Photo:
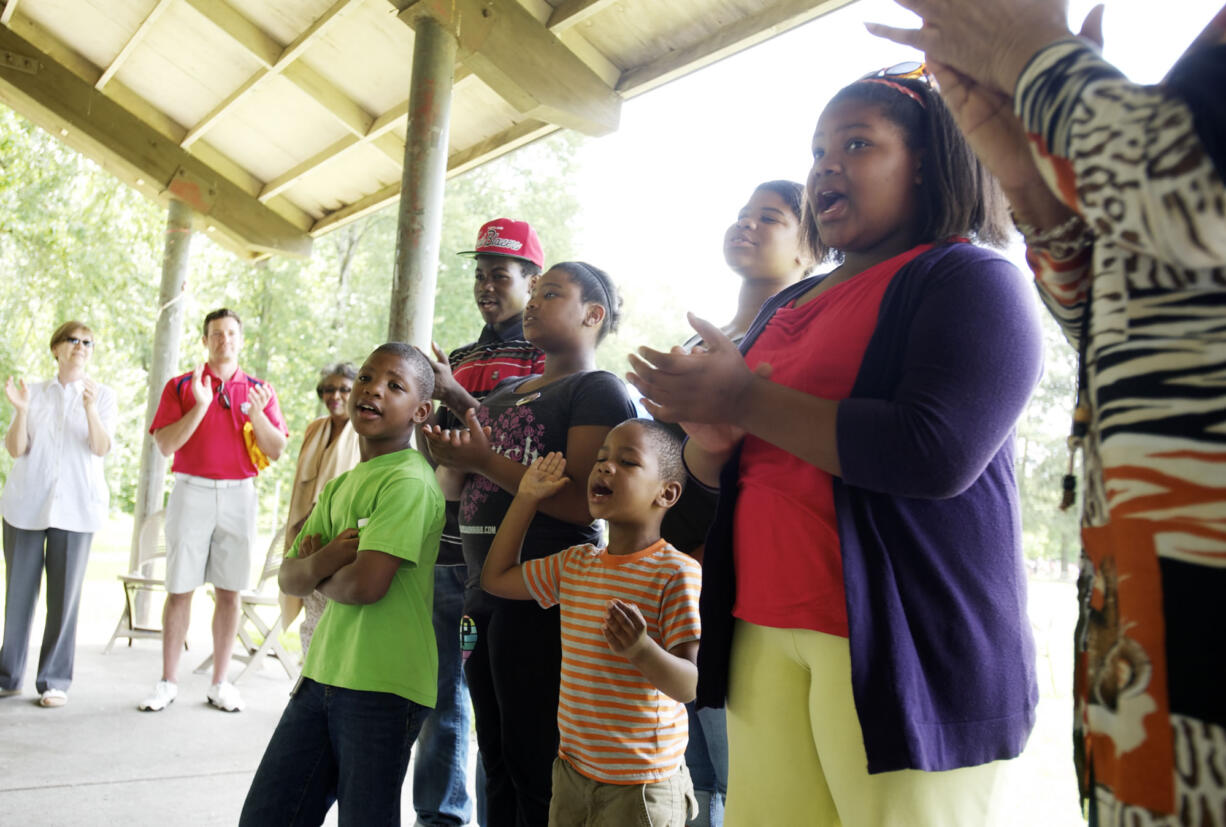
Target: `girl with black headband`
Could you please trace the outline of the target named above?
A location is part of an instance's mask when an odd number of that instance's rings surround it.
[[[529,560],[600,539],[588,508],[586,482],[606,434],[617,424],[636,415],[620,379],[595,367],[595,351],[600,341],[617,326],[621,302],[615,286],[606,272],[580,261],[557,263],[538,278],[524,312],[524,337],[546,354],[544,374],[506,380],[465,415],[467,430],[425,429],[432,454],[441,465],[440,481],[460,500],[460,530],[470,578],[465,611],[476,622],[477,640],[465,668],[474,708],[478,741],[487,781],[487,827],[547,824],[552,770],[559,743],[557,714],[561,657],[559,609],[540,610],[534,602],[503,600],[480,591],[480,575],[491,541],[529,463],[553,450],[566,454],[568,475],[574,482],[541,504],[523,545],[522,559]]]
[[[1039,376],[1041,342],[1031,285],[1011,264],[967,239],[998,243],[1005,238],[1000,190],[974,158],[928,79],[884,70],[841,89],[822,113],[812,140],[813,164],[806,187],[804,229],[815,260],[837,265],[823,275],[802,280],[767,301],[738,350],[718,327],[693,319],[708,349],[687,354],[640,349],[631,377],[654,415],[683,423],[690,436],[684,455],[695,478],[719,488],[719,501],[705,549],[698,705],[727,707],[730,763],[725,824],[983,825],[1000,823],[1001,761],[1019,754],[1033,725],[1037,695],[1010,434]]]

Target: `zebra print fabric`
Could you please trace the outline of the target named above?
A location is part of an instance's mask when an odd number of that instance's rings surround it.
[[[1083,549],[1075,685],[1075,741],[1083,797],[1100,825],[1226,825],[1226,189],[1196,131],[1191,111],[1165,89],[1131,84],[1084,42],[1070,39],[1041,50],[1019,79],[1014,105],[1030,136],[1034,156],[1051,190],[1081,216],[1080,245],[1047,245],[1030,238],[1028,254],[1044,302],[1076,349],[1089,312],[1085,353],[1092,419],[1084,451]]]

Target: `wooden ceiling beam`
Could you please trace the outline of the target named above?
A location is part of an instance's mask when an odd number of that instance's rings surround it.
[[[33,72],[0,69],[0,100],[127,182],[157,189],[161,198],[175,197],[186,202],[236,248],[248,256],[270,253],[308,256],[312,238],[225,176],[191,154],[94,87],[93,80],[85,80],[8,27],[0,28],[0,49],[31,59],[37,67]]]
[[[526,8],[514,0],[452,0],[447,4],[417,0],[388,0],[401,10],[398,17],[411,27],[423,14],[432,17],[458,37],[464,65],[526,118],[548,122],[594,136],[605,135],[617,129],[622,98]]]
[[[449,155],[447,176],[450,178],[556,131],[557,125],[535,120],[526,120],[473,146]],[[353,203],[332,212],[315,222],[310,230],[311,236],[317,236],[349,223],[377,210],[400,197],[401,182],[397,181]]]
[[[550,16],[546,25],[548,29],[556,33],[560,33],[578,24],[613,5],[616,0],[563,0],[554,10]]]
[[[261,201],[268,201],[333,160],[339,158],[355,147],[372,142],[399,166],[403,164],[404,142],[393,135],[394,144],[382,137],[406,122],[408,115],[408,101],[407,99],[374,119],[366,133],[362,137],[347,136],[308,159],[296,165],[264,186],[258,196]],[[474,77],[469,70],[459,67],[454,75],[453,92],[463,81]],[[398,153],[393,159],[393,153]]]
[[[224,0],[186,0],[197,12],[209,20],[260,62],[262,67],[189,129],[182,145],[186,148],[199,139],[240,102],[271,77],[279,74],[299,87],[352,135],[362,137],[369,130],[374,118],[330,81],[298,59],[328,29],[364,0],[337,0],[289,45],[284,47]]]
[[[95,84],[95,88],[101,89],[106,86],[122,66],[127,59],[148,33],[166,10],[176,0],[158,0],[156,5],[141,23],[116,56],[106,68]]]
[[[8,26],[14,15],[17,9],[19,0],[6,0],[3,10],[0,13],[0,25]]]
[[[775,4],[719,30],[706,39],[687,48],[668,53],[653,62],[625,71],[617,88],[626,98],[635,96],[790,30],[804,23],[848,5],[856,0],[826,0],[816,3],[811,0],[779,0]]]

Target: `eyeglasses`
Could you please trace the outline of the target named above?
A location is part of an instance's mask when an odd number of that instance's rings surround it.
[[[231,401],[225,390],[224,385],[219,384],[217,394],[218,402],[224,410],[231,410]]]
[[[72,346],[80,345],[88,349],[92,349],[94,345],[93,341],[89,339],[83,339],[76,337],[70,337],[65,338],[65,341]]]
[[[334,394],[348,395],[353,388],[344,386],[334,386],[328,385],[326,386],[317,387],[317,392],[321,397]]]

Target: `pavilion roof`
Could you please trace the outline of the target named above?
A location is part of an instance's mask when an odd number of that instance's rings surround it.
[[[201,215],[202,230],[244,257],[309,254],[311,238],[396,200],[400,192],[415,23],[422,14],[450,22],[460,41],[448,139],[448,175],[458,174],[562,127],[601,136],[617,129],[621,102],[851,2],[845,0],[6,0],[0,13],[0,100],[154,199],[180,198]]]

